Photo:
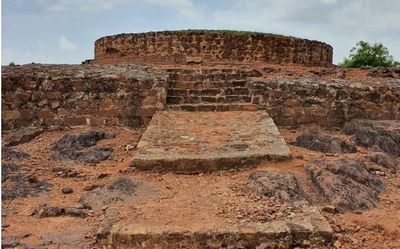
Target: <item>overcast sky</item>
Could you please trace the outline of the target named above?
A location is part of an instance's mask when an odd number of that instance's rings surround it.
[[[125,33],[196,28],[205,29],[233,29],[274,33],[318,40],[331,44],[334,49],[334,62],[338,63],[346,56],[357,41],[381,42],[388,47],[395,60],[400,60],[400,0],[252,0],[91,0],[2,0],[2,64],[7,64],[12,61],[19,64],[35,62],[48,63],[79,63],[94,56],[94,41],[100,37],[120,33]]]

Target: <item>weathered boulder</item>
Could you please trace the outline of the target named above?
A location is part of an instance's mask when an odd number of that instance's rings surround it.
[[[310,150],[322,152],[327,153],[354,153],[357,151],[356,147],[352,144],[345,141],[325,134],[317,133],[304,133],[297,137],[295,144],[297,146],[306,148]]]
[[[248,179],[248,183],[250,187],[261,195],[269,197],[274,197],[282,202],[304,200],[304,198],[299,187],[296,177],[292,173],[284,171],[274,170],[264,170],[262,171],[257,171],[251,174]]]
[[[96,188],[84,195],[80,198],[80,202],[85,208],[94,209],[98,209],[102,206],[111,204],[115,202],[122,201],[127,201],[132,199],[135,197],[137,188],[142,184],[138,181],[136,179],[132,179],[127,177],[118,177],[117,179],[107,186]]]
[[[372,208],[377,205],[378,198],[378,194],[386,189],[384,183],[377,177],[368,172],[363,162],[359,161],[346,159],[335,160],[323,160],[319,159],[312,162],[304,167],[311,180],[322,196],[326,198],[327,201],[339,209],[344,210],[362,210]]]
[[[361,120],[352,120],[351,122],[347,122],[344,127],[344,132],[349,135],[353,135],[355,140],[356,144],[366,147],[377,147],[381,150],[393,156],[400,156],[400,129],[398,121],[383,121]]]
[[[53,149],[52,160],[70,160],[87,164],[96,164],[101,161],[106,160],[110,156],[113,151],[112,147],[99,147],[88,149],[82,150],[85,148],[91,147],[96,145],[97,141],[104,139],[116,137],[111,133],[91,131],[90,132],[82,134],[78,136],[72,135],[66,135],[54,144]]]
[[[38,215],[39,218],[51,217],[68,216],[83,218],[85,218],[90,214],[85,210],[84,210],[72,207],[49,206],[44,205],[39,207],[33,212]]]
[[[30,157],[30,155],[24,152],[16,150],[16,149],[9,147],[2,147],[2,160],[10,161],[15,160],[22,160],[26,159]]]
[[[392,158],[387,154],[382,152],[375,152],[370,154],[365,158],[370,161],[386,168],[393,169],[400,169],[400,165]]]
[[[1,166],[1,182],[3,182],[7,179],[8,179],[10,173],[17,172],[18,170],[18,166],[16,164],[12,163],[2,163]]]
[[[36,177],[31,175],[27,175],[20,170],[12,168],[12,171],[9,171],[4,177],[4,181],[2,184],[2,200],[10,200],[14,199],[18,197],[35,196],[42,194],[48,193],[53,185],[45,181],[39,181]],[[3,181],[3,174],[2,179]]]
[[[95,148],[85,151],[78,151],[71,149],[72,150],[55,151],[52,155],[52,160],[70,160],[87,164],[96,164],[100,162],[101,161],[106,160],[110,156],[113,151],[114,150],[110,147],[97,147],[99,148]]]
[[[77,136],[75,135],[66,135],[58,141],[57,141],[53,147],[53,150],[58,150],[58,151],[74,149],[80,149],[84,147],[90,147],[96,145],[97,142],[103,139],[106,139],[115,137],[115,135],[111,133],[107,133],[102,131],[89,131],[91,132],[84,133]]]
[[[44,130],[43,129],[31,128],[25,128],[27,129],[15,130],[9,136],[5,136],[4,142],[4,146],[13,146],[29,142],[30,141],[44,132]]]

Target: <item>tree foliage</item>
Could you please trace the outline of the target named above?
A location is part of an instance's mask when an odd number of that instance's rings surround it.
[[[380,67],[399,67],[400,63],[394,60],[392,55],[390,55],[389,50],[381,43],[377,43],[371,44],[367,42],[363,41],[358,41],[356,46],[351,49],[349,58],[345,58],[341,65],[348,68],[358,68],[363,66]]]

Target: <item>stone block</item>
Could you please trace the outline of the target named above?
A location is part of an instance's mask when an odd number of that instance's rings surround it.
[[[38,117],[42,119],[52,119],[54,116],[54,112],[50,109],[42,109],[44,110],[39,110],[37,113]]]
[[[46,98],[50,100],[61,100],[62,98],[62,93],[57,91],[53,92],[49,92],[45,93]]]
[[[264,111],[250,112],[246,111],[230,112],[187,112],[163,111],[155,114],[141,139],[133,156],[132,166],[142,170],[162,172],[169,171],[179,173],[195,173],[236,168],[250,166],[265,160],[279,161],[291,158],[289,149],[272,120]],[[228,138],[235,136],[235,140]],[[197,134],[192,134],[194,129]],[[168,127],[167,131],[164,127]]]
[[[99,127],[104,126],[106,122],[106,118],[102,117],[90,117],[89,120],[89,125],[92,126]]]
[[[114,103],[113,99],[109,98],[106,98],[100,101],[100,109],[104,110],[108,110],[114,108]]]
[[[9,111],[2,111],[2,119],[7,122],[7,121],[11,120],[15,120],[20,118],[21,116],[21,115],[20,111],[16,110],[13,110]]]

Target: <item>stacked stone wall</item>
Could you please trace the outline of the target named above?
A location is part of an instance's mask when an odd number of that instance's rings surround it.
[[[155,70],[151,68],[131,65],[27,65],[2,68],[2,129],[12,129],[30,126],[84,125],[101,126],[118,126],[141,127],[146,125],[157,110],[163,110],[177,104],[191,104],[198,105],[207,104],[202,110],[226,110],[218,107],[222,104],[250,104],[245,108],[265,109],[278,126],[296,127],[300,125],[312,123],[326,127],[341,127],[346,121],[363,118],[377,120],[400,120],[400,82],[396,79],[384,79],[363,82],[341,79],[322,80],[318,77],[285,77],[277,76],[265,78],[255,69],[182,69]],[[185,110],[201,110],[189,105]]]
[[[305,124],[315,124],[326,127],[342,127],[346,121],[354,119],[391,120],[400,120],[400,80],[383,80],[380,82],[359,82],[343,80],[323,80],[316,78],[301,78],[297,79],[289,78],[271,78],[260,80],[252,80],[249,83],[253,97],[257,99],[260,106],[264,107],[269,114],[274,120],[277,125],[295,127]]]
[[[326,66],[332,64],[332,56],[333,50],[331,46],[321,42],[277,35],[250,33],[218,32],[208,31],[204,32],[174,31],[168,32],[155,32],[132,34],[122,34],[113,36],[109,36],[98,39],[95,43],[95,59],[92,63],[108,64],[123,63],[130,63],[167,64],[193,62],[250,62],[289,63],[318,66]]]
[[[135,66],[105,66],[87,65],[83,66],[77,65],[24,65],[26,66],[2,67],[2,129],[11,129],[30,126],[54,126],[63,125],[76,126],[80,125],[107,126],[122,125],[136,127],[146,125],[156,111],[164,109],[166,98],[165,87],[167,74],[161,73],[147,68]]]

